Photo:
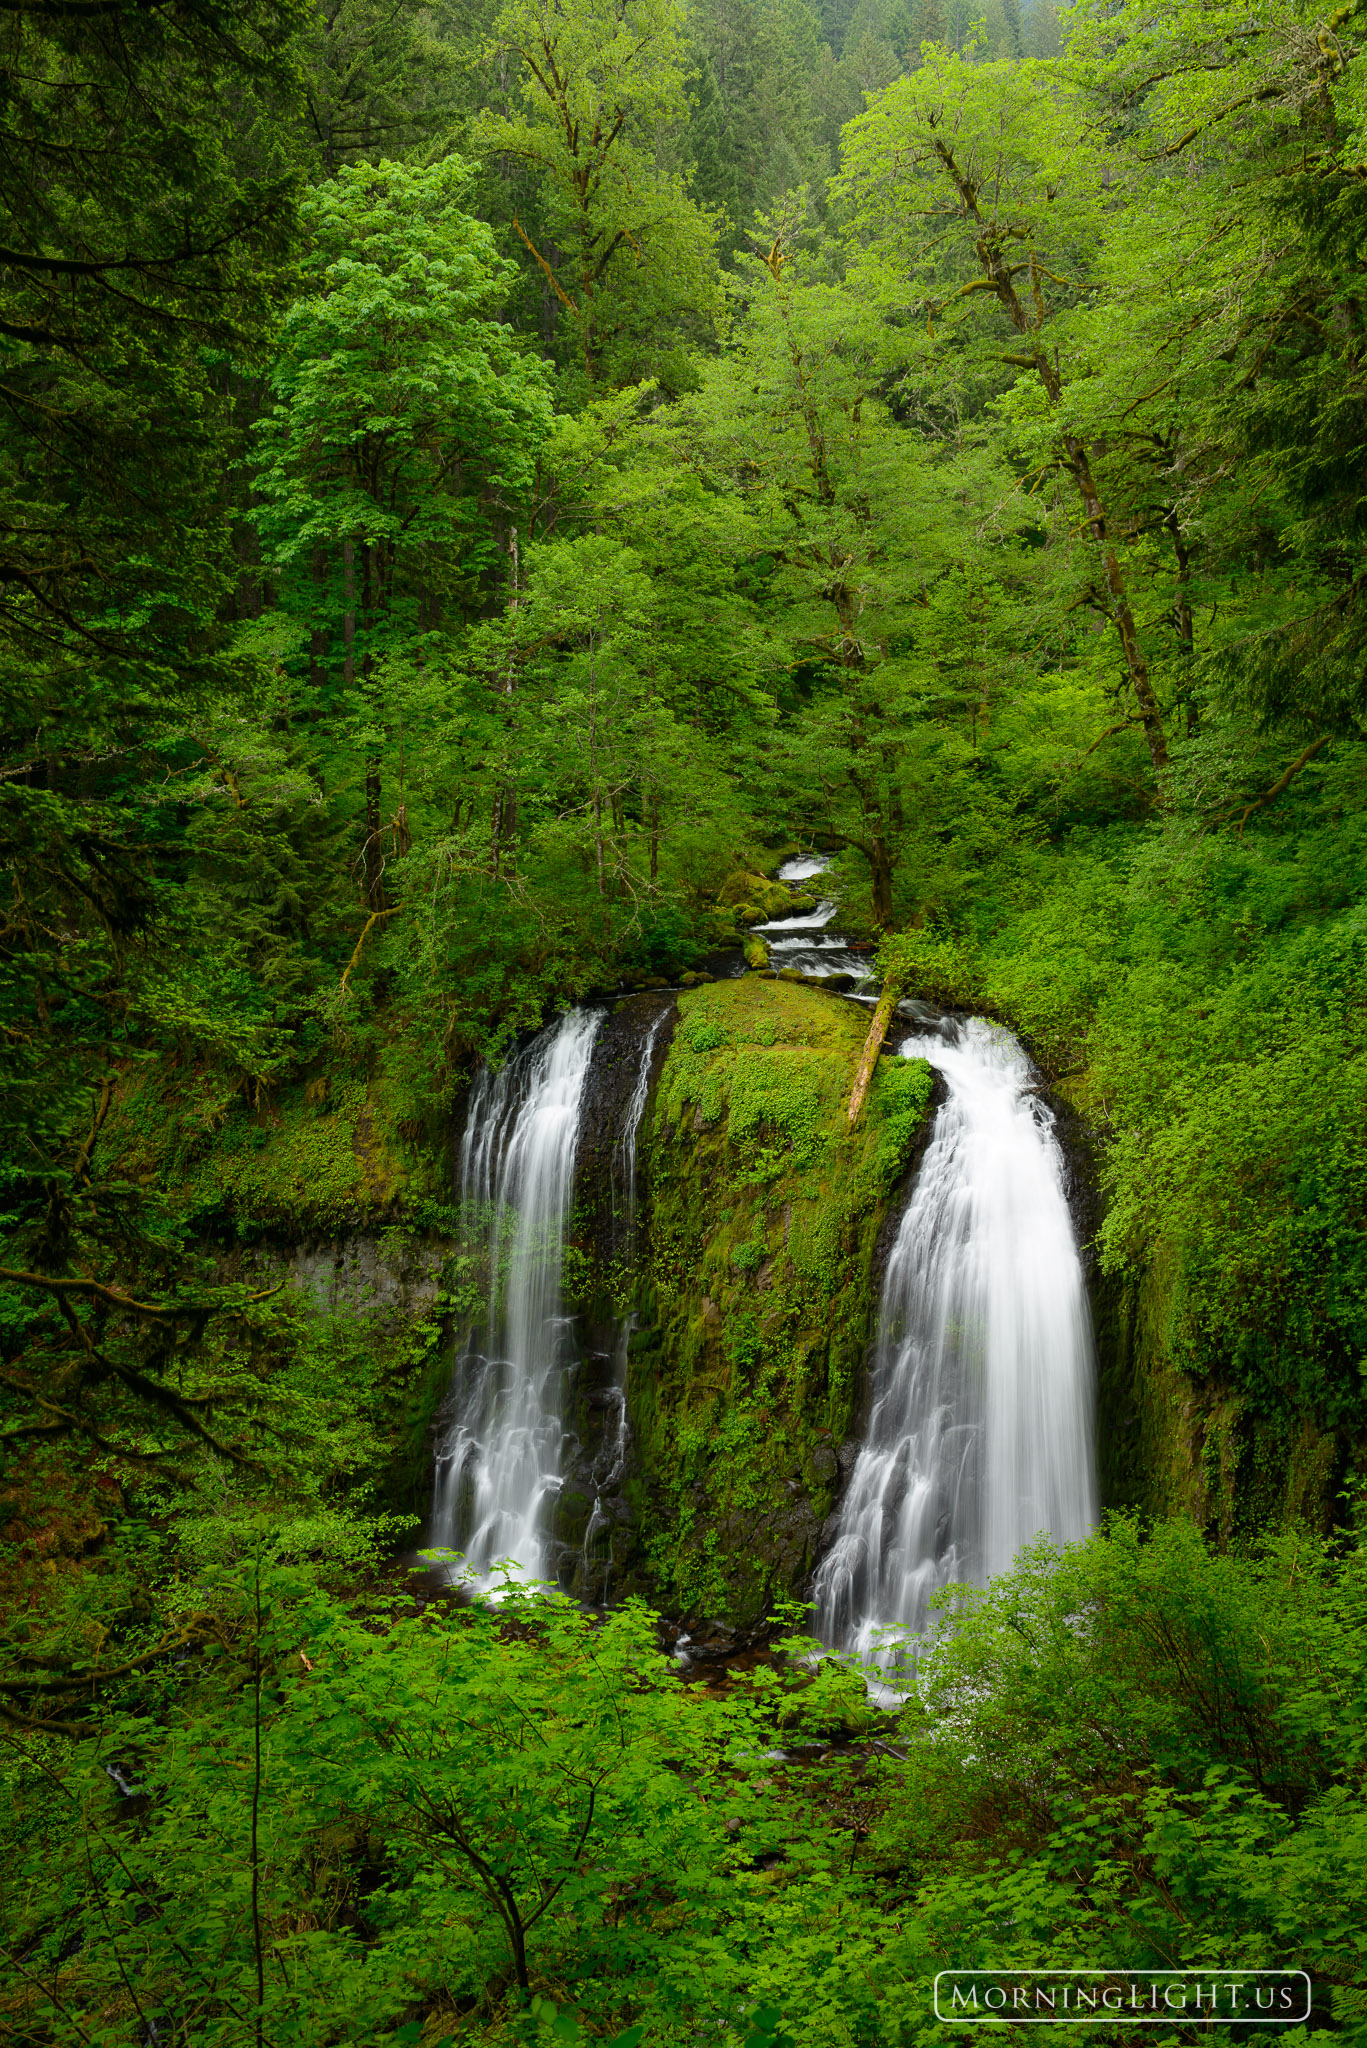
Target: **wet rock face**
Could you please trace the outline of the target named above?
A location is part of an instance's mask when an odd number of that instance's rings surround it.
[[[394,1226],[375,1235],[366,1231],[290,1244],[242,1247],[220,1264],[224,1279],[244,1279],[261,1288],[284,1282],[297,1291],[313,1316],[330,1326],[340,1347],[352,1346],[371,1380],[380,1432],[389,1441],[385,1465],[373,1475],[385,1505],[425,1517],[432,1494],[432,1426],[450,1380],[452,1240],[433,1232]]]
[[[323,1315],[345,1314],[396,1325],[419,1320],[434,1307],[451,1247],[444,1240],[394,1231],[380,1237],[361,1235],[292,1247],[283,1265],[286,1276]]]
[[[641,1219],[645,1180],[633,1167],[633,1143],[638,1155],[647,1105],[666,1059],[677,1020],[676,996],[671,992],[645,992],[618,1002],[599,1033],[584,1094],[576,1159],[572,1241],[602,1270],[628,1255],[632,1233]]]
[[[626,1488],[640,1520],[643,1590],[690,1635],[690,1656],[762,1639],[776,1600],[806,1591],[843,1470],[840,1453],[863,1403],[877,1241],[891,1195],[908,1171],[915,1134],[898,1108],[897,1073],[877,1080],[866,1120],[851,1134],[843,1105],[867,1030],[866,1013],[817,989],[756,977],[686,993],[643,1152],[645,1240],[639,1251],[641,1322],[631,1341],[628,1378],[634,1439]]]
[[[553,1514],[550,1566],[560,1584],[576,1598],[599,1606],[631,1589],[631,1579],[638,1562],[638,1538],[633,1514],[625,1492],[632,1456],[632,1440],[626,1404],[626,1352],[634,1319],[629,1315],[606,1325],[590,1326],[581,1332],[581,1358],[567,1397],[561,1487]]]
[[[677,1019],[675,994],[651,991],[626,998],[615,1006],[598,1033],[581,1108],[571,1220],[564,1277],[567,1308],[574,1312],[577,1365],[565,1387],[561,1486],[553,1509],[548,1568],[574,1597],[596,1605],[636,1589],[632,1582],[639,1565],[638,1534],[626,1489],[633,1467],[633,1446],[626,1405],[627,1352],[637,1318],[635,1305],[644,1258],[647,1192],[639,1166],[640,1142],[648,1107]]]

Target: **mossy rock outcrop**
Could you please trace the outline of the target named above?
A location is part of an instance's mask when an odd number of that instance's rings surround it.
[[[752,925],[781,917],[793,908],[793,897],[786,885],[746,871],[737,871],[728,878],[719,894],[718,901],[720,908],[732,910],[738,925]]]
[[[1219,1549],[1240,1548],[1270,1527],[1303,1527],[1326,1536],[1335,1524],[1345,1466],[1361,1460],[1362,1444],[1292,1409],[1262,1413],[1220,1378],[1183,1371],[1181,1267],[1168,1249],[1139,1274],[1094,1276],[1092,1302],[1098,1354],[1099,1436],[1103,1506],[1136,1508],[1148,1516],[1189,1515]]]
[[[133,1069],[121,1078],[105,1138],[124,1178],[159,1187],[178,1205],[203,1240],[304,1242],[383,1229],[395,1223],[441,1228],[450,1225],[449,1116],[438,1112],[427,1127],[413,1118],[413,1102],[402,1082],[379,1061],[370,1076],[339,1067],[287,1084],[252,1108],[241,1091],[211,1073],[182,1073],[175,1069]]]
[[[860,1423],[886,1225],[924,1139],[934,1077],[925,1062],[882,1059],[859,1126],[850,1134],[844,1109],[869,1021],[863,1010],[809,987],[750,977],[687,991],[659,1086],[643,1162],[650,1189],[650,1261],[629,1358],[628,1393],[635,1447],[632,1493],[653,1595],[689,1624],[720,1620],[743,1632],[760,1627],[776,1598],[805,1588],[836,1496],[843,1447]]]

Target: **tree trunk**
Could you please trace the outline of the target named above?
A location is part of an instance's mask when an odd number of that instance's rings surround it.
[[[343,640],[344,657],[343,676],[345,686],[349,691],[355,679],[355,574],[354,543],[349,538],[342,545],[344,591]]]
[[[362,859],[362,877],[366,901],[372,913],[386,908],[383,878],[384,868],[381,838],[381,761],[371,756],[366,763],[365,786],[365,840]]]
[[[309,677],[312,687],[321,693],[326,683],[325,659],[327,644],[327,637],[322,625],[315,625],[310,633]],[[320,548],[313,551],[311,570],[312,582],[320,600],[327,580],[327,559],[325,551]]]
[[[1162,717],[1139,643],[1123,574],[1116,552],[1107,535],[1105,513],[1083,444],[1071,435],[1065,438],[1070,467],[1083,502],[1086,520],[1101,551],[1111,614],[1121,638],[1127,669],[1138,707],[1155,774],[1159,779],[1170,763]]]
[[[853,1129],[861,1112],[883,1043],[900,994],[900,984],[891,977],[884,986],[864,1045],[850,1098],[848,1112],[848,1129]]]
[[[1175,508],[1169,513],[1165,523],[1172,539],[1177,570],[1172,619],[1178,642],[1182,681],[1179,693],[1179,702],[1185,705],[1188,737],[1194,736],[1197,725],[1197,711],[1191,688],[1191,675],[1194,652],[1194,622],[1190,602],[1190,556]]]
[[[1033,323],[1013,280],[1021,266],[1013,264],[999,226],[985,221],[978,203],[979,187],[956,160],[951,142],[939,134],[932,147],[959,195],[963,216],[975,229],[974,249],[983,275],[1018,333],[1027,340],[1030,355],[1005,358],[1035,370],[1054,410],[1060,405],[1063,383],[1056,352],[1052,359],[1037,329],[1045,320],[1033,250],[1027,262],[1039,323]],[[1162,718],[1137,635],[1120,562],[1107,534],[1105,514],[1085,445],[1066,431],[1061,438],[1066,460],[1083,502],[1085,517],[1100,550],[1112,618],[1121,638],[1126,664],[1156,775],[1160,781],[1169,764]]]
[[[502,872],[504,846],[512,843],[516,830],[516,800],[512,785],[506,782],[498,788],[493,800],[491,826],[491,867],[496,878]],[[517,527],[513,525],[508,538],[509,588],[507,611],[510,616],[516,615],[520,605],[520,558]],[[501,686],[497,686],[497,697],[502,700],[499,706],[506,723],[510,715],[515,691],[516,653],[511,652],[507,674]]]

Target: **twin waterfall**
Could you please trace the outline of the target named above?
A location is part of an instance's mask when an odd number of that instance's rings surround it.
[[[950,1580],[979,1583],[1008,1568],[1020,1547],[1043,1530],[1064,1541],[1082,1538],[1096,1520],[1090,1319],[1059,1154],[1048,1113],[1034,1097],[1029,1063],[1010,1033],[976,1019],[903,1042],[902,1056],[925,1058],[937,1068],[948,1088],[891,1252],[883,1282],[868,1428],[843,1501],[836,1541],[819,1568],[814,1589],[821,1640],[874,1659],[925,1627],[929,1595]]]
[[[1064,1541],[1082,1537],[1096,1520],[1091,1337],[1081,1266],[1065,1194],[1063,1160],[1023,1052],[1008,1032],[980,1021],[945,1019],[901,1043],[901,1054],[931,1061],[947,1090],[885,1268],[867,1423],[839,1515],[836,1537],[816,1573],[817,1632],[824,1643],[885,1663],[888,1646],[925,1628],[929,1595],[950,1580],[980,1582],[1009,1566],[1019,1547],[1043,1530]],[[466,1225],[489,1255],[488,1313],[459,1356],[436,1467],[432,1539],[461,1553],[481,1576],[506,1559],[528,1578],[562,1577],[550,1526],[566,1458],[566,1393],[579,1357],[560,1282],[585,1097],[605,1011],[578,1007],[540,1033],[495,1075],[483,1072],[473,1088],[460,1152],[458,1193]],[[651,1022],[612,1158],[612,1176],[634,1253],[637,1145],[663,1012]],[[616,1485],[628,1443],[623,1377],[612,1479]]]
[[[547,1510],[561,1480],[563,1379],[576,1360],[561,1288],[564,1235],[571,1204],[582,1100],[603,1012],[577,1008],[541,1033],[494,1076],[483,1070],[472,1093],[459,1160],[459,1197],[463,1218],[486,1231],[491,1274],[487,1324],[473,1335],[457,1367],[449,1429],[436,1464],[433,1532],[436,1543],[459,1550],[479,1572],[508,1559],[528,1578],[545,1577]]]

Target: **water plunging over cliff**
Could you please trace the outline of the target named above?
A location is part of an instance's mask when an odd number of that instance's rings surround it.
[[[639,1130],[648,1098],[656,1040],[669,1012],[661,1010],[651,1021],[644,1035],[634,1087],[627,1105],[622,1135],[614,1153],[613,1166],[614,1196],[621,1191],[624,1217],[629,1232],[634,1232],[637,1204],[637,1154]]]
[[[949,1580],[980,1582],[1008,1567],[1021,1546],[1043,1530],[1064,1541],[1084,1536],[1097,1514],[1092,1424],[1093,1354],[1084,1283],[1063,1184],[1063,1164],[1048,1111],[1034,1095],[1029,1062],[1010,1033],[977,1019],[905,1040],[900,1053],[929,1060],[949,1087],[889,1259],[883,1283],[868,1435],[850,1477],[834,1545],[817,1574],[818,1632],[826,1643],[865,1652],[924,1628],[930,1593]]]
[[[576,1008],[541,1033],[497,1073],[482,1072],[472,1092],[459,1161],[458,1193],[467,1228],[487,1228],[491,1279],[487,1322],[458,1362],[446,1438],[438,1445],[433,1512],[433,1542],[461,1551],[478,1569],[509,1558],[531,1577],[545,1575],[546,1511],[561,1483],[563,1377],[574,1356],[560,1289],[564,1233],[571,1201],[582,1096],[603,1012]]]

